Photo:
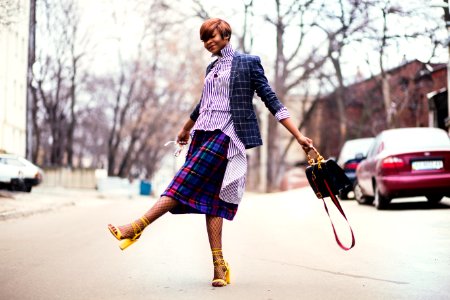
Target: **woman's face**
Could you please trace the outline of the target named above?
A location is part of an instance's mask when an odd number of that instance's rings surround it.
[[[210,39],[203,41],[205,49],[212,53],[213,54],[220,55],[220,51],[229,43],[229,39],[223,39],[217,29],[215,29]]]

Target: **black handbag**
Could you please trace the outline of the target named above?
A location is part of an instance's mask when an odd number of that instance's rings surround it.
[[[315,148],[312,148],[316,155],[316,161],[307,152],[309,166],[306,169],[306,176],[318,199],[331,196],[331,194],[337,195],[352,190],[352,184],[351,182],[343,170],[334,160],[330,159],[325,160],[318,152]]]
[[[345,174],[341,167],[339,167],[335,161],[330,159],[325,160],[313,146],[309,151],[305,151],[307,155],[309,165],[305,170],[308,181],[316,196],[323,201],[325,209],[329,217],[336,241],[341,248],[345,250],[351,249],[355,244],[355,240],[353,231],[341,206],[337,197],[337,196],[344,192],[351,190],[352,186],[351,182]],[[349,226],[352,238],[352,242],[350,247],[347,247],[342,244],[336,232],[335,227],[331,219],[324,197],[330,197],[337,208],[346,221]],[[310,150],[314,151],[316,158],[312,158],[309,154]]]

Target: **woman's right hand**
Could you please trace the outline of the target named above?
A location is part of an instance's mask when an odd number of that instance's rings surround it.
[[[196,122],[189,118],[184,125],[180,131],[177,136],[177,143],[181,145],[186,145],[189,141],[190,136],[190,132]]]
[[[188,131],[183,128],[182,128],[178,134],[177,137],[177,143],[181,145],[186,145],[188,143],[190,136],[190,131]]]

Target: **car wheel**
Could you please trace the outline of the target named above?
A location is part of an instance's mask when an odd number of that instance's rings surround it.
[[[339,198],[342,200],[347,200],[349,199],[348,194],[348,192],[346,191],[340,191],[339,194]]]
[[[442,200],[443,196],[439,195],[430,195],[426,196],[426,197],[429,203],[434,204],[438,203]]]
[[[24,181],[21,179],[12,179],[11,182],[11,191],[21,191],[19,192],[25,191],[26,186],[25,185]]]
[[[362,190],[357,181],[355,181],[354,188],[354,196],[356,201],[360,204],[370,204],[373,202],[373,198],[366,196],[363,194]]]
[[[25,184],[25,186],[24,191],[30,193],[32,190],[32,185],[28,184]]]
[[[379,210],[386,209],[389,203],[390,203],[390,199],[388,197],[381,195],[381,194],[378,187],[376,187],[375,190],[375,196],[374,203],[375,207]]]

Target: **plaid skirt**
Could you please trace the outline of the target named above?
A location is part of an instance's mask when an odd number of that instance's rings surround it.
[[[225,202],[219,196],[227,164],[227,154],[230,138],[219,130],[211,131],[205,131],[197,130],[195,132],[188,151],[185,162],[162,195],[170,197],[178,201],[178,205],[173,209],[169,211],[174,214],[196,213],[222,217],[229,220],[233,219],[237,211],[238,205]]]

